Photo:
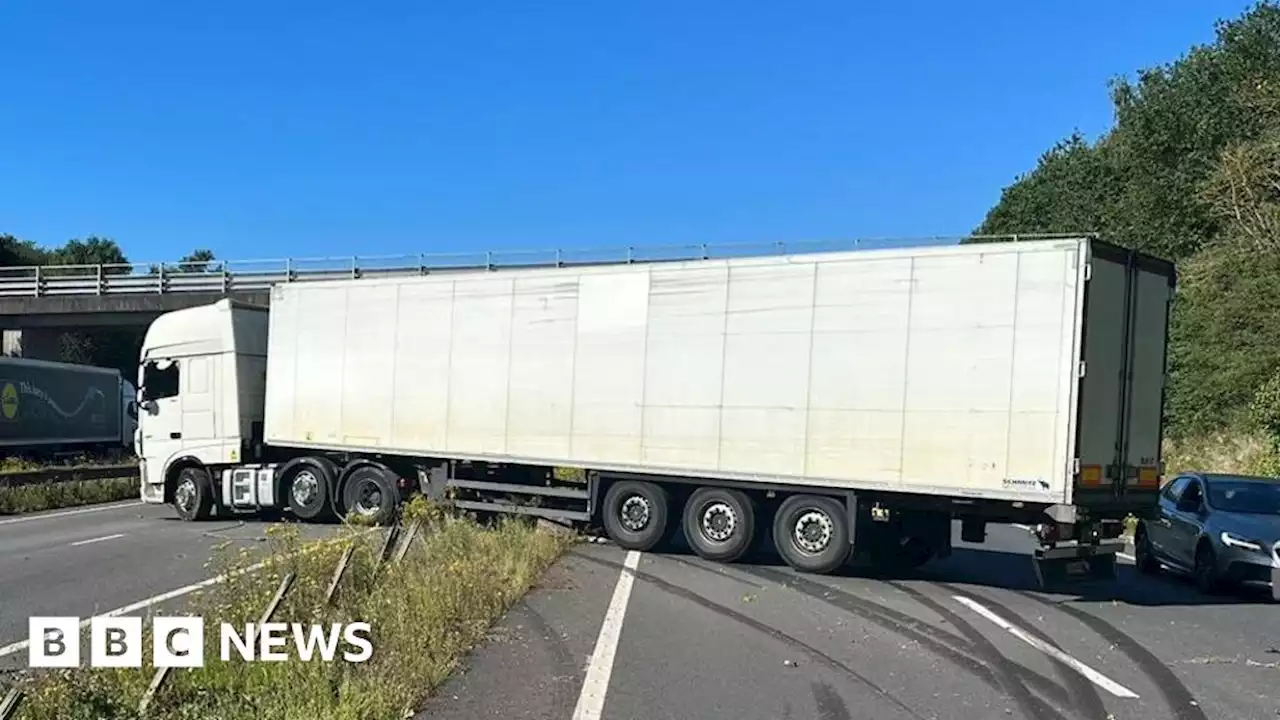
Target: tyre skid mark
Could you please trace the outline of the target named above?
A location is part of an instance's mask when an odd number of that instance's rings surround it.
[[[552,700],[553,708],[562,716],[568,716],[572,714],[576,700],[576,685],[581,682],[583,673],[580,668],[576,667],[569,647],[559,632],[555,631],[541,614],[526,601],[522,601],[517,606],[520,615],[527,619],[533,642],[543,645],[550,658],[555,678]]]
[[[763,623],[733,609],[715,602],[699,594],[639,569],[632,571],[634,576],[658,589],[691,602],[713,612],[798,649],[834,671],[849,676],[870,689],[885,700],[914,718],[924,720],[918,713],[894,695],[846,664],[798,638]],[[574,551],[569,552],[576,557],[600,565],[617,569],[621,572],[627,571],[622,564],[590,556]]]
[[[1133,638],[1101,618],[1062,602],[1056,602],[1040,597],[1030,591],[1015,591],[1019,594],[1045,606],[1061,611],[1084,624],[1135,662],[1138,668],[1152,680],[1176,720],[1207,720],[1207,717],[1190,691],[1171,669]]]
[[[991,665],[1005,690],[1014,701],[1021,707],[1028,717],[1039,718],[1044,716],[1040,710],[1038,700],[1028,689],[1018,676],[1016,663],[1004,656],[994,644],[974,626],[956,612],[916,589],[898,581],[889,581],[888,584],[905,593],[924,606],[929,608],[944,618],[968,638],[974,651]],[[1065,719],[1061,713],[1053,712],[1056,717]]]
[[[889,608],[822,583],[768,569],[753,568],[744,572],[777,582],[838,609],[861,617],[883,628],[912,640],[960,668],[967,671],[995,691],[1006,691],[996,671],[988,662],[969,655],[968,641]],[[1022,665],[1010,660],[1008,665],[1020,680],[1033,686],[1060,707],[1065,708],[1070,705],[1070,697],[1067,691],[1052,680]],[[1032,717],[1063,717],[1040,698],[1032,696],[1035,712]]]
[[[1103,701],[1095,685],[1066,664],[1055,658],[1049,657],[1059,675],[1064,681],[1076,708],[1084,717],[1099,720],[1107,720],[1108,714]],[[936,585],[955,594],[980,596],[984,604],[1044,642],[1062,651],[1062,648],[1051,637],[1007,607],[991,598],[991,593],[977,593],[939,581]]]

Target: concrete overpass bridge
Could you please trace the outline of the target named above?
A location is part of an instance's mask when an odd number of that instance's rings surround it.
[[[57,360],[61,333],[109,327],[136,329],[140,334],[157,316],[168,311],[211,303],[225,296],[267,306],[271,287],[275,284],[386,276],[408,276],[452,272],[496,270],[515,268],[674,261],[759,255],[842,251],[865,247],[897,247],[956,243],[958,239],[923,238],[915,240],[877,241],[820,241],[708,245],[680,245],[562,250],[481,251],[464,253],[312,258],[267,260],[9,267],[0,268],[0,329],[3,333],[3,354]]]

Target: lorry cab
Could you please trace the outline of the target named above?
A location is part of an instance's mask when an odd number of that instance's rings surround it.
[[[261,436],[267,343],[267,309],[224,299],[213,304],[168,312],[153,321],[143,340],[138,373],[138,426],[135,450],[140,460],[141,500],[152,503],[171,502],[173,480],[184,467],[238,463],[250,441]]]

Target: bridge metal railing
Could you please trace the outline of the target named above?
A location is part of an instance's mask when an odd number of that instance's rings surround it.
[[[327,257],[266,260],[75,265],[0,267],[0,297],[38,297],[180,293],[226,293],[264,291],[279,283],[387,276],[423,275],[440,272],[688,260],[784,254],[804,254],[867,248],[910,247],[957,243],[961,238],[935,238],[684,245],[660,245],[568,250],[521,250],[375,256]],[[999,240],[1070,238],[1082,235],[1040,235],[1032,236],[992,236],[974,239]]]

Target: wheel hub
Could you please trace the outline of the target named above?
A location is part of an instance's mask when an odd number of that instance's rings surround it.
[[[651,516],[651,506],[647,499],[638,495],[632,495],[623,502],[619,512],[621,524],[628,530],[632,532],[638,532],[642,530],[649,524]]]
[[[365,516],[376,514],[380,507],[382,494],[376,483],[369,481],[365,481],[360,487],[358,499],[356,505],[357,512]]]
[[[195,484],[191,479],[186,479],[179,484],[175,491],[175,501],[179,508],[188,513],[194,506],[196,491]]]
[[[797,546],[806,553],[817,554],[825,550],[830,543],[833,532],[833,524],[830,518],[825,513],[815,510],[811,510],[804,513],[795,523],[793,535]]]
[[[709,540],[715,542],[725,542],[733,536],[738,526],[738,517],[733,507],[723,502],[714,502],[705,507],[701,516],[700,528],[703,535]]]
[[[292,482],[292,494],[295,500],[304,505],[310,504],[312,500],[318,493],[319,482],[317,477],[311,471],[302,471],[297,474]]]

